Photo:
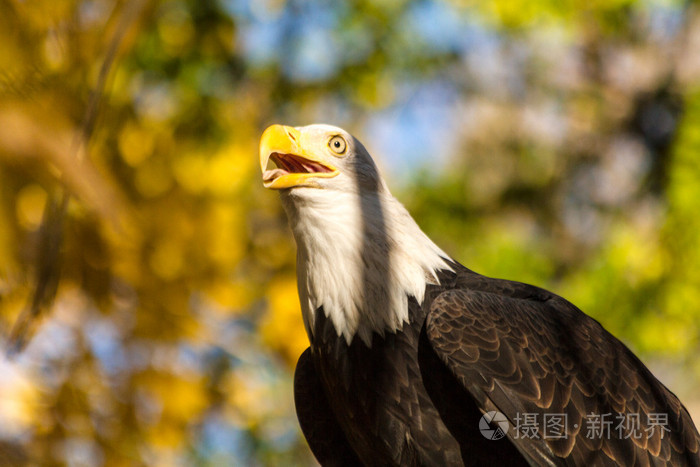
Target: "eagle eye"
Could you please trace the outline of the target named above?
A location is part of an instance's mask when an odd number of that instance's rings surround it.
[[[331,138],[328,143],[329,148],[336,154],[341,155],[345,153],[347,146],[345,139],[341,135],[336,135]]]

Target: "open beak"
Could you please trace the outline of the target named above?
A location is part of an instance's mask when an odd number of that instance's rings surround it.
[[[301,137],[300,132],[292,127],[280,125],[272,125],[265,130],[261,138],[259,155],[264,187],[272,189],[282,189],[303,186],[318,187],[313,179],[335,177],[340,173],[338,169],[321,160],[312,153],[307,151],[300,145]],[[271,159],[277,167],[271,170],[267,170],[268,163]]]

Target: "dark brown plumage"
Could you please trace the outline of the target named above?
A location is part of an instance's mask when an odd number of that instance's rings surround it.
[[[402,205],[390,193],[365,147],[344,130],[324,124],[293,128],[274,124],[262,134],[259,159],[266,188],[279,190],[297,245],[297,275],[302,314],[311,345],[300,358],[295,377],[295,398],[300,426],[318,460],[324,465],[431,466],[488,465],[700,465],[700,438],[685,408],[624,345],[569,302],[545,290],[525,284],[480,276],[451,260],[421,230]],[[491,426],[482,416],[498,412],[502,420]],[[490,439],[507,428],[507,437]],[[268,169],[269,161],[277,162],[278,168]]]
[[[520,283],[488,278],[455,264],[455,272],[440,271],[441,285],[428,285],[422,306],[410,300],[410,323],[394,334],[375,335],[370,348],[358,340],[348,346],[319,309],[313,332],[313,344],[300,358],[295,379],[295,397],[302,430],[321,465],[485,465],[492,463],[507,465],[700,465],[700,437],[684,407],[621,342],[567,301],[543,289]],[[506,414],[511,427],[506,438],[495,441],[482,437],[478,429],[482,413],[493,410]],[[544,414],[566,414],[565,439],[544,439]],[[515,435],[516,417],[534,413],[539,439]],[[592,436],[589,419],[611,413],[610,435]],[[617,432],[617,416],[634,420],[635,414],[639,415],[640,429]],[[666,414],[667,422],[650,428],[656,414]]]

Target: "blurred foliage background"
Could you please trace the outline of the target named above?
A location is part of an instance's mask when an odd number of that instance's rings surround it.
[[[291,381],[295,360],[307,344],[296,295],[293,241],[276,194],[262,189],[257,161],[258,137],[269,123],[341,125],[362,139],[379,162],[391,186],[427,233],[451,255],[477,272],[545,286],[571,300],[629,345],[699,418],[698,385],[700,378],[700,145],[700,10],[695,2],[675,0],[566,1],[352,0],[329,2],[318,0],[0,0],[0,343],[9,350],[11,332],[27,333],[25,348],[0,357],[0,465],[66,465],[71,466],[314,465],[294,416]]]

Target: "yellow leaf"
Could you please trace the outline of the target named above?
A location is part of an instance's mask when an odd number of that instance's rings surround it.
[[[296,278],[287,276],[280,278],[272,282],[267,291],[267,295],[269,302],[269,307],[261,325],[260,331],[264,343],[281,354],[290,365],[295,364],[299,356],[308,345],[308,341],[301,314],[296,285]]]
[[[21,226],[28,230],[36,230],[40,225],[43,215],[44,208],[47,198],[47,194],[43,188],[36,184],[32,184],[25,187],[18,193],[16,205],[17,218]]]
[[[119,149],[122,157],[127,164],[134,167],[139,165],[152,154],[155,142],[154,137],[153,130],[141,127],[131,122],[127,122],[120,132],[118,142]]]

